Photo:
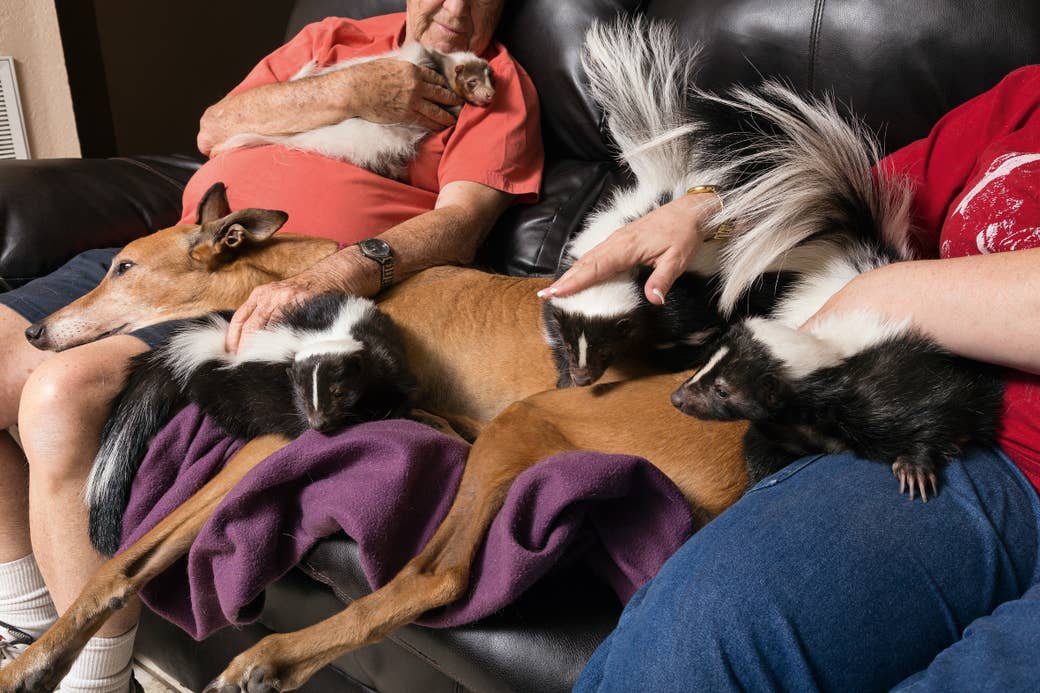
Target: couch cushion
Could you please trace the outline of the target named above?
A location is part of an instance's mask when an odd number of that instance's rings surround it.
[[[462,627],[440,630],[408,625],[388,637],[421,656],[468,689],[484,692],[527,690],[545,692],[570,690],[589,656],[614,625],[621,609],[613,592],[590,574],[584,565],[577,563],[558,567],[512,605],[483,620]],[[302,562],[302,570],[330,587],[344,604],[371,592],[362,574],[355,543],[341,534],[320,543]],[[323,611],[305,611],[304,603],[314,603],[308,598],[268,603],[261,620],[268,627],[277,631],[296,629],[338,611],[343,604],[322,604]]]
[[[135,157],[115,159],[52,159],[6,162],[0,169],[0,279],[13,287],[52,270],[76,254],[91,248],[122,245],[132,239],[176,222],[181,212],[181,192],[186,181],[199,165],[198,159],[184,157]]]
[[[646,14],[675,22],[691,41],[701,41],[705,47],[704,64],[699,80],[704,86],[719,88],[735,82],[754,83],[761,75],[782,77],[799,90],[833,94],[882,135],[887,149],[892,150],[926,134],[932,125],[949,109],[996,84],[1002,77],[1015,68],[1040,61],[1040,41],[1035,37],[1040,20],[1040,4],[1033,0],[1006,0],[984,3],[921,0],[910,4],[901,0],[736,0],[692,3],[685,0],[651,0]]]

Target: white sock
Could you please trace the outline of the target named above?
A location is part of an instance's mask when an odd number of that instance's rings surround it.
[[[8,563],[0,563],[0,620],[9,624],[37,638],[56,621],[57,615],[52,599],[33,555],[29,555]]]
[[[108,638],[97,637],[91,638],[61,683],[60,688],[61,693],[127,693],[132,670],[131,663],[137,626],[119,636]]]

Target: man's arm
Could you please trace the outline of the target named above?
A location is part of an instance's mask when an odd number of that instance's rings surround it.
[[[381,123],[410,122],[432,129],[440,129],[453,124],[456,118],[442,107],[459,105],[461,101],[438,72],[401,60],[377,59],[321,75],[298,80],[265,84],[226,97],[206,110],[201,119],[197,142],[200,152],[211,156],[219,153],[221,144],[233,135],[247,132],[268,135],[277,135],[301,132],[355,117]]]
[[[378,235],[392,246],[395,257],[395,277],[399,280],[426,268],[438,265],[469,263],[497,218],[510,205],[513,195],[471,181],[456,181],[443,186],[434,209],[408,220]],[[290,279],[257,287],[232,318],[226,344],[228,351],[236,351],[241,338],[264,327],[286,307],[309,297],[329,291],[341,291],[364,296],[373,296],[379,291],[380,269],[377,263],[361,255],[356,246],[349,246]]]

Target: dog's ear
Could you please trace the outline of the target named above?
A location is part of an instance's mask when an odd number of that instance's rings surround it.
[[[227,197],[225,185],[221,182],[216,182],[208,189],[199,202],[197,213],[196,224],[200,225],[225,217],[230,214],[230,208]]]
[[[191,258],[210,267],[228,261],[235,257],[239,248],[246,243],[261,243],[267,240],[284,225],[289,216],[284,211],[249,208],[226,215],[222,218],[204,224],[190,251]]]

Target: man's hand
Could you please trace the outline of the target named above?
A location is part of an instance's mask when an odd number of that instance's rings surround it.
[[[234,354],[253,332],[263,329],[289,308],[312,297],[329,292],[338,292],[366,296],[374,295],[379,289],[378,265],[370,260],[358,256],[356,249],[352,247],[343,250],[300,273],[287,279],[258,286],[233,315],[226,337],[225,350]]]
[[[414,123],[430,129],[437,130],[453,125],[456,119],[444,106],[458,106],[463,102],[449,87],[445,79],[436,71],[401,60],[379,59],[352,66],[343,72],[350,72],[351,96],[351,109],[356,116],[372,122],[383,123]]]

